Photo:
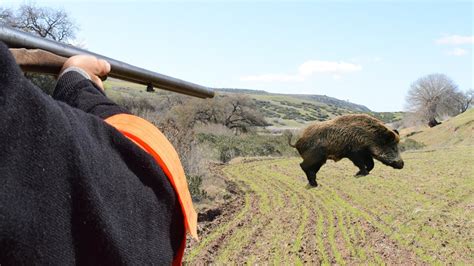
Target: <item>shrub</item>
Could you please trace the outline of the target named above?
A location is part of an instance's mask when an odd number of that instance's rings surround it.
[[[207,192],[201,188],[203,177],[198,175],[198,176],[187,175],[188,187],[193,201],[197,201],[198,202],[203,200],[207,198]]]
[[[419,133],[423,131],[414,131],[409,133],[405,136],[408,137],[409,137]]]
[[[144,98],[122,97],[117,99],[116,98],[117,105],[118,104],[126,108],[131,112],[136,114],[140,114],[146,111],[156,111],[155,105],[156,106],[158,105],[151,103],[148,99]]]
[[[214,150],[214,158],[221,162],[226,163],[238,156],[251,156],[249,157],[258,156],[291,156],[295,155],[295,150],[288,145],[286,137],[279,135],[260,135],[253,133],[237,135],[224,135],[218,136],[211,134],[198,133],[197,136],[197,142],[208,145]]]
[[[41,89],[46,93],[50,95],[53,93],[56,85],[56,80],[53,76],[45,74],[39,73],[34,73],[26,72],[24,76],[28,79],[35,85]]]
[[[145,119],[153,124],[163,132],[174,147],[177,150],[187,178],[190,191],[193,200],[198,201],[204,199],[207,195],[205,191],[201,189],[202,180],[208,174],[207,167],[207,163],[208,151],[203,147],[197,144],[195,140],[195,132],[193,128],[192,118],[187,115],[182,114],[180,109],[171,108],[172,111],[165,112],[157,109],[169,104],[166,100],[170,101],[170,99],[165,99],[162,101],[143,98],[122,97],[115,100],[116,102],[125,107],[134,114]],[[174,103],[179,102],[180,99],[172,99],[171,102]]]
[[[232,159],[239,156],[241,153],[239,149],[235,147],[221,146],[219,146],[218,149],[219,160],[224,163],[226,163],[230,161]]]
[[[401,152],[403,152],[409,150],[416,150],[424,148],[425,146],[427,146],[422,143],[409,138],[407,138],[404,142],[400,143],[399,147]]]

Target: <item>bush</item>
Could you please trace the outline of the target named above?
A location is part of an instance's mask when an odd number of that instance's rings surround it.
[[[198,133],[197,136],[197,142],[210,146],[214,151],[214,158],[221,162],[226,163],[236,157],[243,156],[247,156],[251,157],[256,156],[291,156],[295,155],[295,150],[288,145],[286,137],[279,135],[259,135],[254,133],[250,134],[232,135],[222,135],[218,136],[213,134]]]
[[[241,152],[238,148],[234,147],[220,146],[218,148],[218,152],[219,160],[224,163],[226,163],[230,161],[232,159],[239,156],[241,153]]]
[[[54,91],[56,84],[56,80],[53,76],[45,74],[39,73],[27,73],[29,72],[25,73],[25,77],[28,79],[35,85],[41,89],[46,93],[50,95],[52,95]]]
[[[416,150],[424,148],[427,145],[425,145],[422,143],[421,143],[409,138],[407,138],[404,142],[400,143],[399,148],[401,152],[403,152],[409,150]]]
[[[126,97],[124,98],[119,98],[116,100],[117,104],[118,104],[126,108],[131,112],[136,114],[140,114],[146,111],[156,111],[155,107],[156,105],[152,103],[148,100],[145,98],[138,98]]]
[[[207,168],[208,163],[207,158],[209,152],[196,143],[192,120],[190,116],[176,111],[182,111],[171,108],[172,111],[165,112],[157,109],[169,104],[165,101],[142,98],[124,97],[116,99],[117,104],[124,106],[134,114],[145,119],[153,124],[163,132],[177,151],[187,177],[189,189],[193,200],[199,201],[207,197],[207,192],[201,189],[202,181],[208,173]],[[172,102],[179,102],[180,99],[172,99]]]
[[[238,156],[271,156],[294,155],[295,151],[288,144],[286,139],[281,136],[265,135],[260,135],[248,132],[255,127],[268,125],[261,114],[257,111],[255,102],[247,97],[235,95],[227,96],[218,96],[213,99],[201,100],[175,96],[157,97],[132,97],[125,95],[119,95],[116,100],[119,104],[128,108],[132,113],[145,119],[155,125],[163,132],[176,149],[179,155],[188,180],[190,192],[194,201],[199,201],[207,197],[207,193],[201,187],[204,180],[205,184],[210,176],[207,168],[209,159],[213,159],[226,163]],[[299,114],[292,108],[284,108],[284,110],[292,111],[294,115]],[[262,104],[269,104],[265,102],[258,102]]]
[[[207,192],[201,188],[203,177],[201,176],[187,176],[188,186],[193,202],[194,201],[198,202],[203,200],[207,198]]]

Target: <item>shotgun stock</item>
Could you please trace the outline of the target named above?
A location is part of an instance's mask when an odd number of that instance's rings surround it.
[[[201,98],[212,98],[215,92],[210,88],[182,80],[141,68],[98,54],[66,44],[39,37],[2,25],[0,25],[0,41],[4,42],[10,48],[21,48],[19,49],[10,49],[15,57],[16,61],[24,71],[36,72],[54,74],[58,74],[65,60],[72,56],[82,54],[91,55],[109,62],[111,66],[111,70],[109,76],[123,80],[141,84],[179,93]]]

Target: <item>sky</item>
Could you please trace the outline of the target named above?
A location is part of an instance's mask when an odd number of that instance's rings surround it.
[[[441,72],[451,78],[463,91],[473,88],[473,61],[474,46],[472,1],[252,1],[93,1],[35,1],[36,5],[65,9],[79,26],[77,39],[91,51],[147,69],[209,87],[254,89],[287,94],[321,94],[364,105],[374,111],[401,111],[405,109],[405,98],[411,84],[424,75]],[[25,1],[0,1],[0,6],[14,8]]]

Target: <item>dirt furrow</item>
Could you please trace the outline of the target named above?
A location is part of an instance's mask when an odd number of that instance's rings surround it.
[[[336,221],[335,226],[335,232],[336,236],[335,238],[337,250],[340,252],[341,256],[340,260],[344,261],[345,263],[352,264],[360,262],[360,258],[355,254],[356,247],[354,247],[353,243],[350,239],[349,234],[350,227],[353,225],[346,223],[344,218],[349,211],[342,205],[335,201],[330,197],[326,194],[323,196],[325,203],[332,211]]]
[[[286,176],[282,180],[289,189],[294,193],[300,194],[305,198],[303,204],[305,204],[309,210],[312,210],[312,213],[316,213],[317,221],[317,230],[306,230],[305,235],[308,235],[315,242],[313,246],[318,246],[310,252],[318,255],[317,257],[313,256],[309,257],[308,253],[304,252],[300,252],[302,262],[303,261],[314,261],[328,263],[334,259],[333,253],[327,235],[330,222],[329,217],[330,217],[329,212],[322,202],[321,199],[306,190],[301,190],[300,187],[303,183],[299,180],[289,178]],[[322,208],[323,212],[320,212]]]
[[[302,243],[301,247],[298,251],[301,261],[305,264],[309,263],[313,264],[318,263],[316,264],[321,264],[322,260],[322,254],[319,252],[317,244],[318,243],[317,236],[317,220],[320,214],[318,214],[312,207],[309,211],[308,224],[304,233],[302,237]]]
[[[298,195],[291,192],[291,191],[278,177],[276,173],[266,167],[264,167],[262,175],[268,177],[267,183],[271,183],[278,187],[278,191],[284,196],[285,202],[281,209],[275,211],[273,215],[278,214],[278,217],[273,225],[276,227],[273,232],[269,230],[268,237],[272,238],[273,261],[276,262],[283,263],[290,261],[299,260],[295,255],[295,249],[298,250],[301,244],[300,239],[293,239],[304,232],[304,227],[307,223],[301,223],[303,217],[303,213],[297,212],[296,214],[293,210],[298,210],[298,203],[302,202],[302,198]],[[275,234],[278,234],[277,239],[275,239]],[[269,188],[270,190],[274,190],[274,188]]]
[[[324,210],[324,221],[323,238],[324,244],[328,259],[330,263],[345,264],[345,259],[350,257],[351,251],[345,243],[343,235],[341,231],[345,229],[340,227],[338,220],[338,216],[339,206],[321,193],[313,193],[314,189],[301,190],[300,186],[305,183],[299,182],[297,182],[302,184],[293,184],[293,189],[300,191],[305,191],[309,194],[318,199],[312,207],[315,208],[320,208]],[[288,177],[292,175],[288,173],[287,169],[281,167],[278,169]]]
[[[198,261],[207,264],[215,261],[216,256],[223,247],[225,247],[225,244],[242,225],[250,223],[252,219],[252,214],[257,211],[258,201],[257,197],[251,197],[249,193],[247,198],[246,196],[245,205],[249,207],[244,207],[241,212],[237,215],[235,219],[225,222],[219,227],[212,231],[213,233],[206,236],[203,236],[201,241],[197,247],[191,249],[194,253],[190,253],[187,257],[188,262]],[[197,254],[194,256],[192,255]]]
[[[401,254],[405,254],[408,261],[415,261],[421,264],[421,262],[416,253],[404,247],[399,241],[393,238],[398,236],[396,233],[398,229],[389,224],[386,223],[376,215],[369,210],[361,208],[355,204],[344,199],[345,193],[337,191],[333,188],[328,186],[329,187],[325,187],[333,198],[344,202],[341,207],[345,208],[352,213],[352,214],[361,218],[362,227],[366,236],[366,238],[369,242],[369,246],[372,246],[374,251],[382,257],[387,257],[383,254],[379,252],[383,251],[375,246],[376,245],[383,247],[391,247],[392,249],[391,253]],[[371,225],[370,231],[367,226],[367,224]],[[375,241],[373,239],[378,236]]]
[[[268,199],[269,208],[273,212],[260,212],[253,217],[253,222],[248,226],[246,234],[241,233],[247,229],[243,228],[233,237],[234,243],[224,248],[224,252],[217,261],[223,262],[230,261],[240,263],[245,263],[247,258],[253,256],[254,245],[264,237],[265,229],[266,225],[270,223],[275,219],[274,214],[274,210],[281,208],[284,204],[284,200],[281,199],[281,193],[267,193],[278,191],[279,188],[273,184],[268,185],[262,176],[258,171],[251,171],[252,168],[245,171],[252,173],[253,177],[252,179],[248,179],[243,182],[252,183],[251,187],[260,195],[265,194]],[[268,186],[272,186],[271,190]]]
[[[229,215],[233,218],[220,218],[216,220],[218,225],[209,226],[202,229],[204,243],[199,244],[189,262],[228,264],[226,263],[245,264],[341,264],[388,263],[401,264],[410,263],[419,264],[423,262],[415,251],[406,249],[397,237],[396,227],[386,222],[373,212],[355,205],[350,196],[332,183],[321,180],[319,188],[306,188],[306,182],[292,162],[287,160],[276,160],[274,161],[258,161],[227,167],[226,174],[230,179],[235,180],[245,196],[245,200],[240,200],[241,207],[240,211],[226,212],[222,216]]]
[[[259,199],[257,197],[253,197],[249,187],[244,183],[239,183],[238,185],[245,196],[243,201],[234,201],[238,204],[239,203],[243,204],[243,207],[236,206],[236,204],[231,204],[225,207],[228,209],[238,208],[241,210],[237,212],[237,214],[230,216],[233,218],[226,219],[226,216],[221,215],[221,221],[218,220],[209,225],[207,231],[201,237],[201,241],[192,246],[191,251],[186,257],[186,261],[189,262],[197,261],[209,263],[213,261],[220,249],[224,247],[224,243],[232,236],[239,226],[250,223],[252,221],[253,213],[258,212]]]
[[[307,232],[310,221],[310,216],[309,212],[310,208],[306,205],[307,197],[291,186],[281,181],[285,181],[278,178],[278,174],[265,167],[262,171],[250,166],[245,170],[255,174],[257,179],[262,181],[258,182],[273,195],[283,196],[285,199],[280,208],[273,211],[272,216],[275,216],[275,212],[279,214],[277,218],[268,223],[264,220],[257,217],[265,223],[265,229],[256,231],[264,237],[258,241],[252,241],[258,246],[265,248],[262,250],[252,248],[253,252],[259,250],[254,256],[249,252],[239,254],[239,258],[246,256],[250,258],[252,262],[256,263],[260,261],[272,261],[271,256],[274,262],[304,262],[302,249],[303,241],[303,237]],[[263,259],[261,254],[269,254],[264,256]],[[261,165],[255,165],[255,167],[261,167]]]
[[[408,257],[409,259],[416,258],[416,255],[412,253],[400,248],[399,245],[393,245],[394,241],[389,239],[379,230],[379,238],[383,241],[373,241],[364,243],[364,240],[369,239],[376,236],[372,233],[369,237],[365,237],[366,227],[361,224],[356,226],[359,231],[363,227],[364,232],[359,234],[360,236],[364,235],[362,239],[358,239],[351,241],[345,228],[350,226],[344,223],[338,227],[336,224],[338,237],[334,238],[338,244],[336,249],[341,251],[342,255],[341,259],[346,260],[350,263],[359,261],[360,262],[364,262],[365,254],[359,252],[356,259],[353,255],[355,250],[363,248],[370,251],[373,251],[372,257],[377,263],[377,256],[383,251],[376,247],[377,246],[392,247],[398,249],[398,253],[411,253]],[[344,212],[352,213],[359,217],[360,223],[368,224],[369,222],[349,208],[347,208],[348,201],[346,204],[341,204],[334,200],[331,196],[335,197],[334,193],[325,193],[324,199],[325,197],[324,205],[333,206],[332,209],[336,209],[340,210],[344,208]],[[371,218],[380,222],[387,226],[386,224],[375,215],[368,213]],[[287,171],[288,169],[282,168],[281,171],[289,176],[293,175]],[[322,182],[322,190],[328,190],[326,182]],[[358,243],[359,247],[354,247],[351,243]],[[331,242],[330,245],[334,251],[334,246]],[[330,233],[330,242],[333,238]],[[385,243],[382,245],[378,245],[378,243]],[[414,259],[410,261],[420,261]],[[334,231],[330,228],[329,232]],[[354,250],[351,252],[346,249]],[[321,196],[323,193],[319,193]],[[338,253],[336,252],[336,258]],[[391,242],[393,243],[386,243]]]

